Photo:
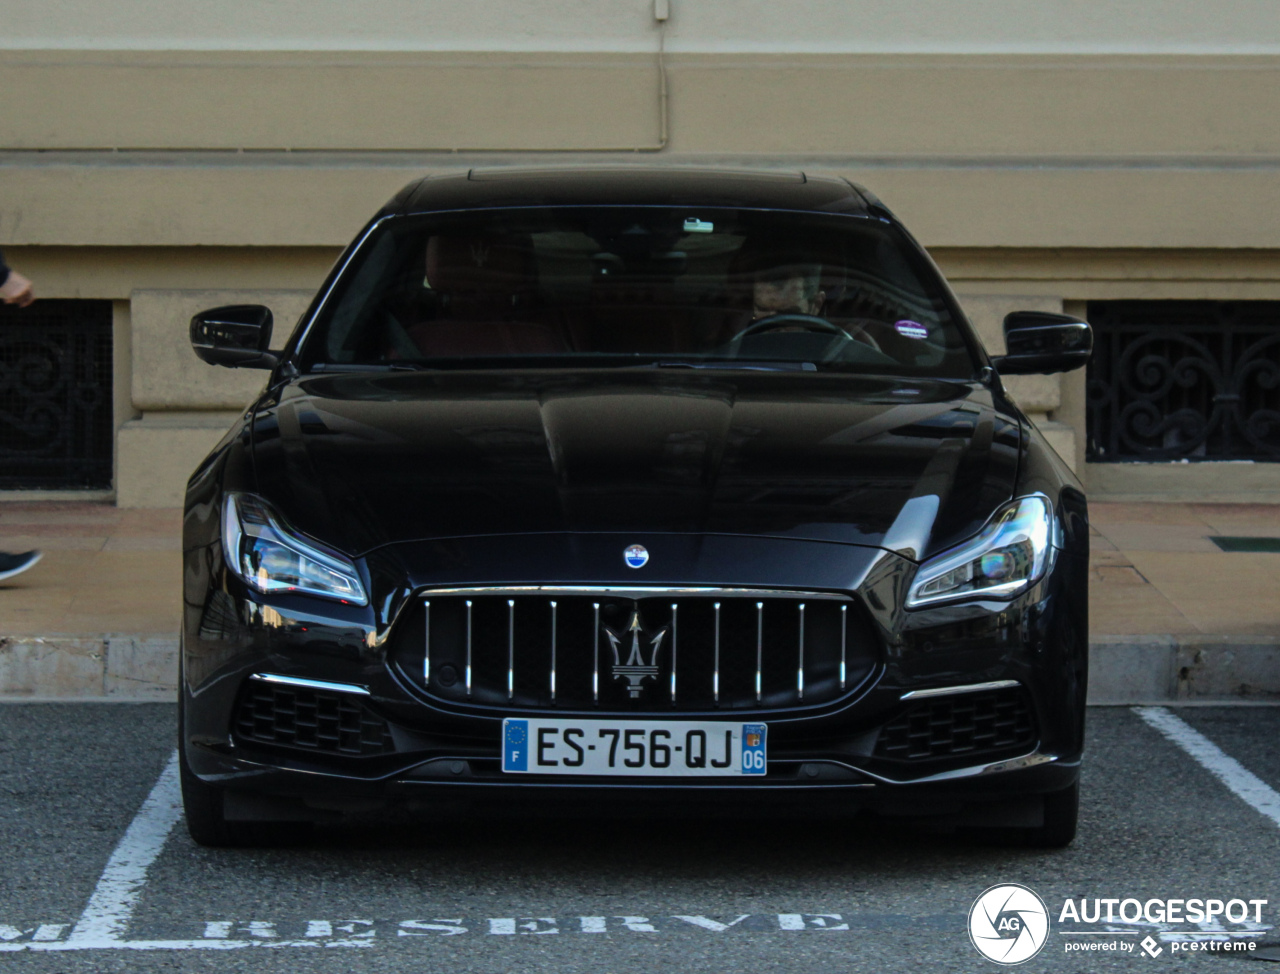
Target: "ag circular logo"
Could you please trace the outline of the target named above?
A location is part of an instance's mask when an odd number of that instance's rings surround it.
[[[649,559],[649,554],[646,548],[640,545],[632,545],[625,549],[624,554],[624,560],[629,567],[636,569],[643,567]]]
[[[969,913],[968,926],[971,942],[984,957],[998,964],[1009,966],[1021,964],[1033,958],[1045,944],[1049,929],[1048,912],[1043,900],[1031,889],[1017,884],[1006,884],[990,887],[976,899]]]

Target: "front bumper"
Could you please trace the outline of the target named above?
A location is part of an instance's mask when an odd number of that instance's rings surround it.
[[[648,807],[666,804],[731,813],[743,802],[804,813],[872,808],[899,814],[949,813],[965,806],[1060,790],[1076,782],[1082,745],[1087,644],[1080,562],[1063,556],[1044,580],[1012,603],[974,603],[907,613],[895,607],[913,566],[880,550],[774,539],[751,539],[752,558],[742,558],[739,539],[703,539],[682,583],[818,590],[852,595],[877,633],[876,663],[849,693],[815,707],[702,714],[764,721],[770,727],[769,773],[755,780],[607,779],[503,775],[498,764],[502,713],[434,699],[407,681],[388,658],[404,606],[425,591],[494,575],[498,550],[510,564],[548,562],[546,540],[522,538],[454,545],[452,571],[439,570],[439,546],[398,546],[393,558],[370,559],[374,597],[366,608],[294,596],[264,597],[248,592],[221,568],[217,546],[186,553],[187,607],[183,638],[184,750],[194,774],[237,795],[290,800],[320,812],[399,804],[428,807]],[[237,715],[251,678],[268,674],[358,688],[357,705],[386,725],[389,744],[370,753],[341,753],[267,743],[236,732]],[[993,749],[893,758],[880,746],[885,730],[927,691],[990,683],[1018,687],[1034,722],[1034,737]],[[606,535],[575,539],[556,570],[563,583],[613,585],[624,582],[596,551],[617,554],[620,540]],[[661,712],[609,715],[661,720]],[[378,571],[396,581],[378,589]],[[974,700],[972,693],[931,699]],[[505,585],[535,581],[506,575]]]

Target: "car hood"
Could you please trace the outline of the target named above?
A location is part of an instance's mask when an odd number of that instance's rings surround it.
[[[716,374],[706,370],[615,369],[574,372],[436,372],[313,376],[294,381],[260,405],[252,420],[257,487],[297,529],[356,555],[392,542],[463,536],[545,532],[695,532],[764,535],[886,547],[915,559],[975,532],[998,504],[1012,496],[1020,447],[1017,418],[997,406],[981,384],[784,372]]]

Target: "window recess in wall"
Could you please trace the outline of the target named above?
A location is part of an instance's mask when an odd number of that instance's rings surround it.
[[[1090,301],[1087,316],[1095,331],[1095,350],[1088,368],[1087,460],[1094,462],[1233,460],[1280,461],[1280,301]]]
[[[103,489],[111,486],[113,437],[112,356],[112,307],[109,301],[79,300],[40,300],[25,310],[0,305],[0,490],[35,489]]]

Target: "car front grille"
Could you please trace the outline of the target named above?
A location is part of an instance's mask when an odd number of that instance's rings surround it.
[[[1021,687],[1010,687],[995,690],[929,698],[914,704],[882,728],[875,751],[877,757],[911,761],[964,756],[981,756],[1029,749],[1037,739],[1035,718],[1027,692]]]
[[[323,753],[361,756],[379,755],[395,751],[388,724],[370,711],[351,695],[276,685],[251,679],[245,683],[233,722],[233,733],[239,741],[285,746]]]
[[[746,590],[512,590],[423,592],[397,625],[391,652],[400,673],[434,698],[475,708],[593,710],[604,712],[695,712],[721,709],[764,710],[822,705],[853,691],[869,676],[879,658],[878,639],[854,601],[827,593],[762,592]]]

